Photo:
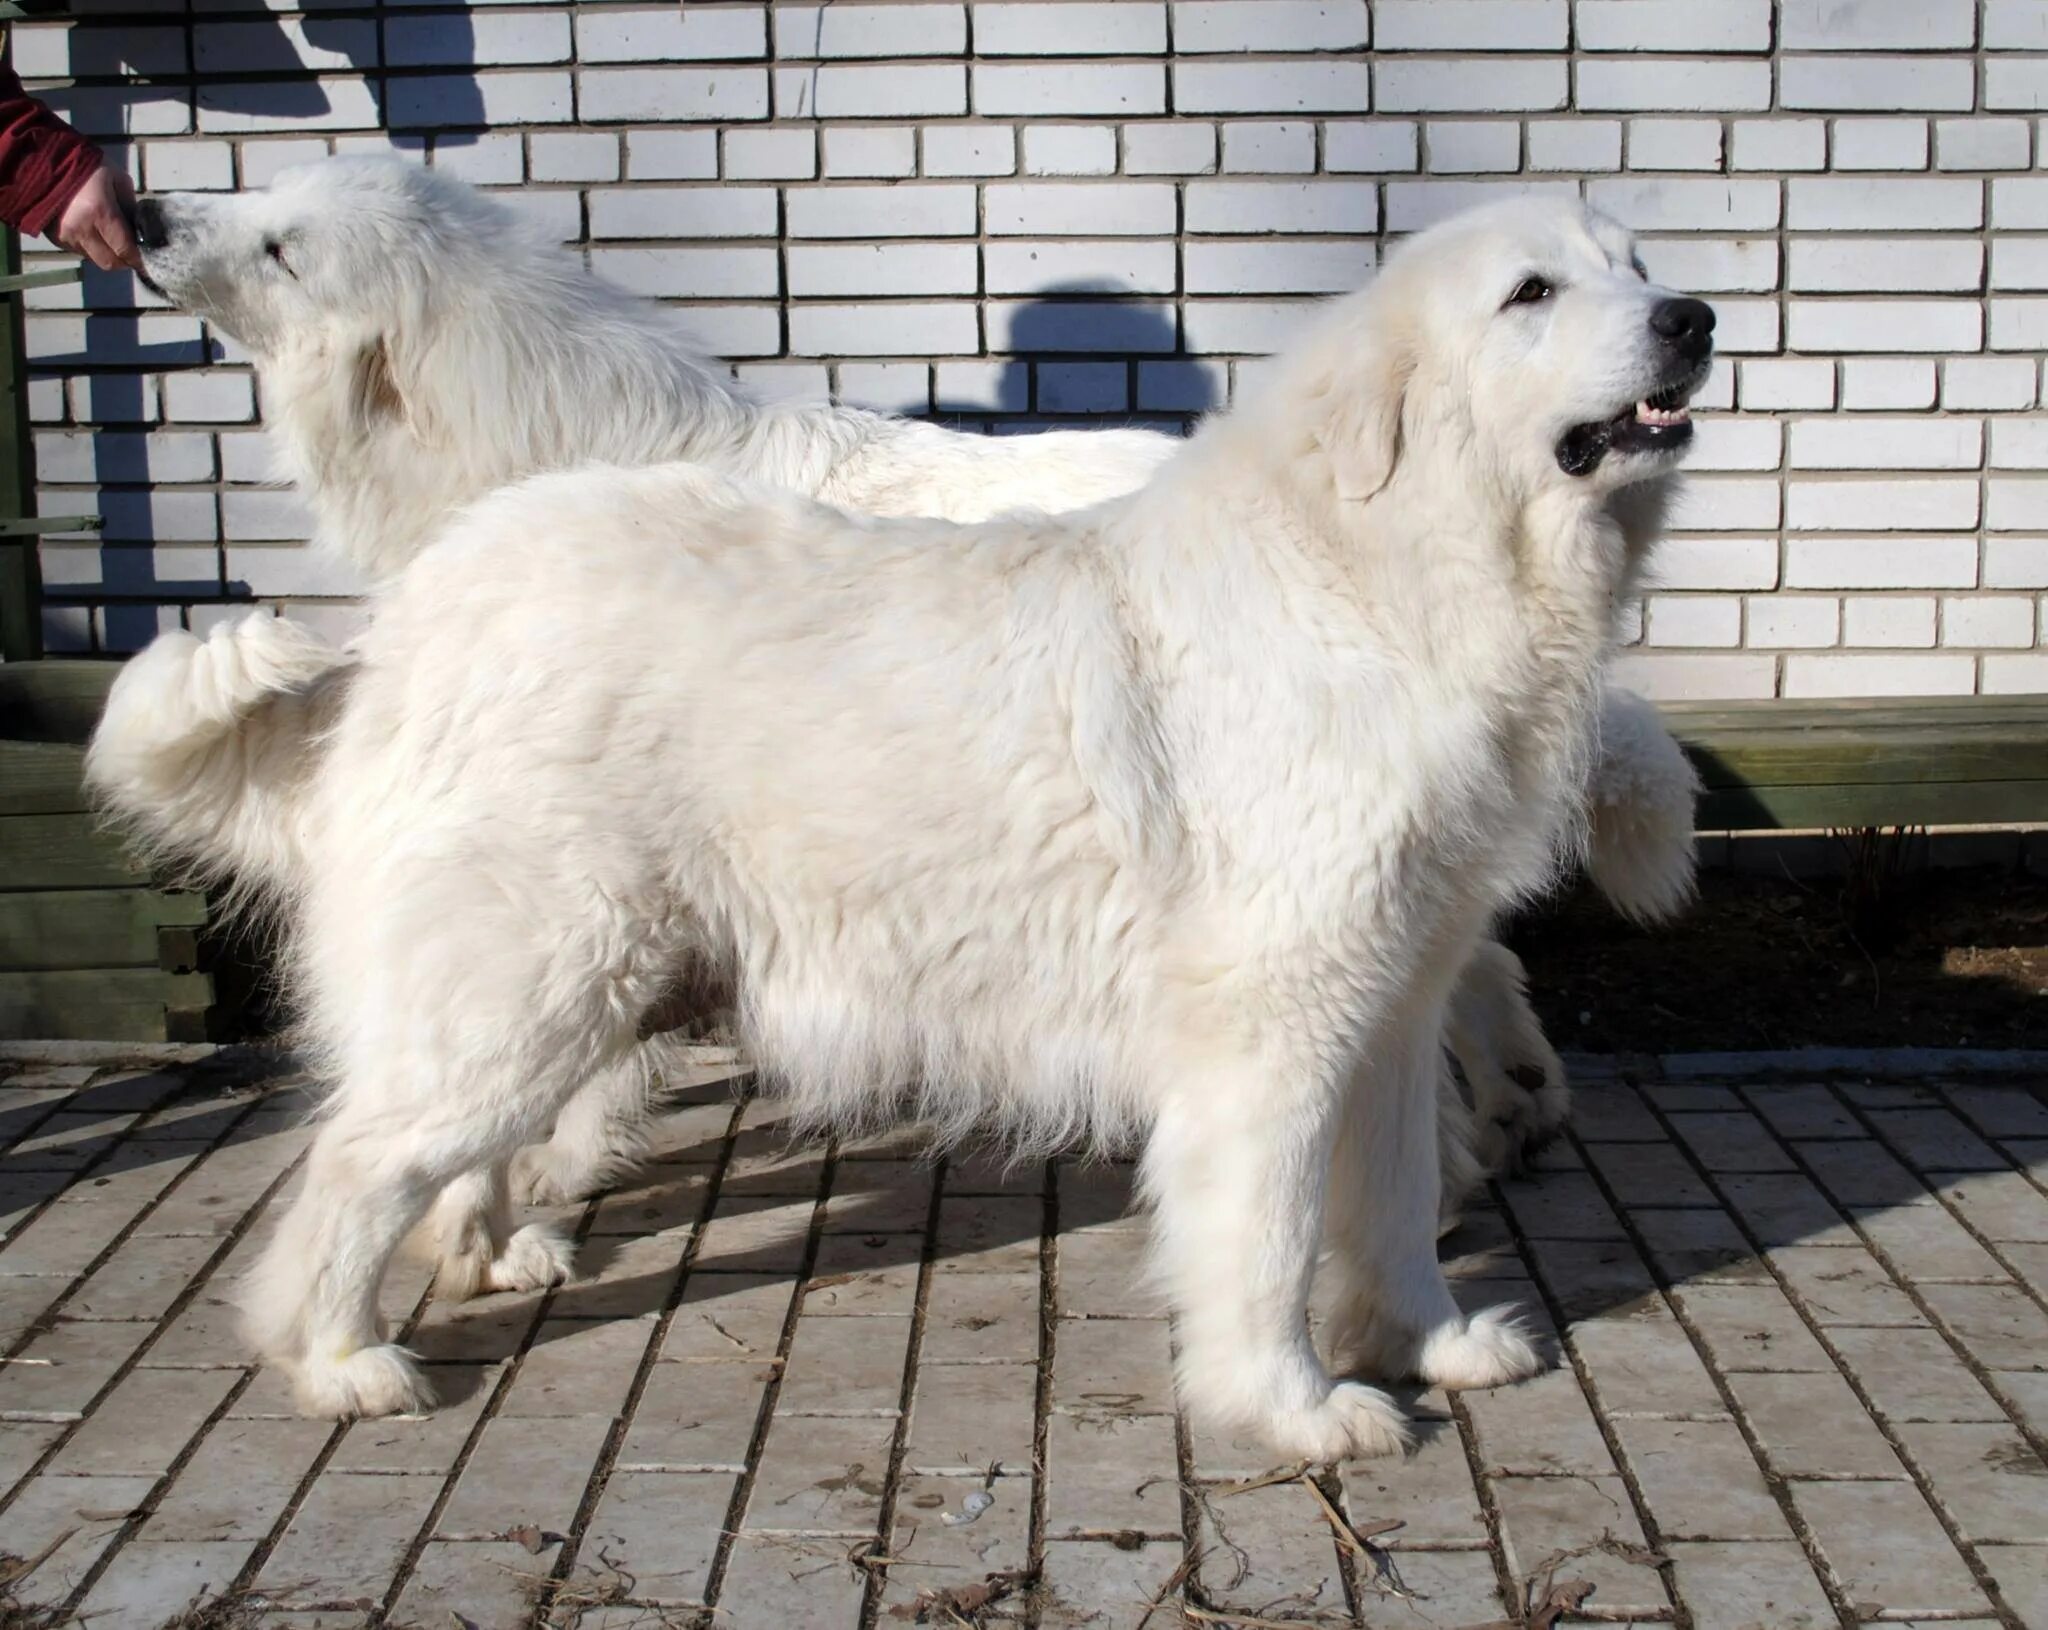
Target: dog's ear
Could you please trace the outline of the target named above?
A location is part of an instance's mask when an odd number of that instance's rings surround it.
[[[406,403],[397,386],[385,340],[380,337],[363,346],[352,361],[349,385],[349,408],[358,426],[366,432],[384,421],[403,421],[407,414]]]
[[[1327,370],[1316,437],[1331,468],[1339,499],[1359,503],[1377,495],[1392,477],[1402,454],[1404,406],[1414,368],[1413,351],[1395,325],[1383,321],[1345,336],[1351,343],[1335,346],[1325,364]]]

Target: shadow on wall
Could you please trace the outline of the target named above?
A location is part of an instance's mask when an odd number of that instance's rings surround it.
[[[474,27],[468,15],[457,13],[395,18],[230,18],[195,27],[189,70],[180,45],[174,53],[156,45],[171,30],[80,24],[71,35],[71,72],[79,85],[44,93],[51,106],[95,132],[148,134],[151,121],[136,110],[195,97],[203,130],[209,110],[226,126],[245,118],[303,124],[307,134],[370,132],[386,127],[435,130],[439,146],[473,145],[486,122],[483,98],[474,70]],[[362,82],[328,85],[315,74],[361,74]],[[393,59],[421,72],[386,77],[384,68]],[[111,118],[109,104],[119,104],[120,117]],[[359,106],[343,102],[346,96],[360,96]]]
[[[1181,419],[1184,428],[1192,417],[1221,406],[1215,368],[1180,356],[1177,313],[1169,300],[1104,299],[1112,291],[1100,283],[1081,282],[1052,286],[1023,303],[989,302],[986,318],[990,351],[1015,359],[1005,363],[994,386],[995,411],[1057,416],[1082,415],[1096,417],[1141,413]]]

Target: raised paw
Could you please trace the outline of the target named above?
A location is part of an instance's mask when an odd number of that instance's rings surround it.
[[[1412,1370],[1418,1379],[1450,1390],[1491,1388],[1524,1379],[1546,1368],[1545,1360],[1509,1306],[1502,1305],[1474,1314],[1460,1325],[1446,1325],[1430,1333],[1421,1344]]]
[[[594,1163],[578,1159],[551,1142],[526,1146],[515,1155],[510,1174],[510,1190],[516,1202],[541,1207],[580,1202],[604,1191],[630,1168],[630,1162],[603,1160]]]
[[[1525,1172],[1530,1161],[1557,1138],[1570,1116],[1571,1097],[1561,1064],[1552,1053],[1547,1063],[1523,1062],[1496,1069],[1484,1068],[1474,1071],[1475,1122],[1474,1151],[1483,1167],[1491,1174],[1506,1176]]]
[[[490,1265],[485,1286],[492,1291],[537,1291],[565,1281],[571,1276],[575,1249],[569,1240],[550,1224],[530,1224],[514,1232],[503,1251]]]
[[[296,1368],[295,1393],[302,1410],[310,1416],[339,1419],[420,1413],[433,1408],[436,1396],[410,1353],[401,1347],[389,1344],[362,1348],[345,1356],[306,1360]]]
[[[1284,1456],[1325,1463],[1352,1457],[1372,1457],[1406,1454],[1413,1440],[1407,1419],[1391,1398],[1374,1388],[1355,1382],[1337,1382],[1317,1406],[1278,1413],[1267,1425],[1266,1434]]]

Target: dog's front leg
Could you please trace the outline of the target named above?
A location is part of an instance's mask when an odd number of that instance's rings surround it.
[[[1153,1210],[1155,1264],[1178,1321],[1180,1392],[1190,1410],[1220,1428],[1248,1426],[1263,1433],[1282,1455],[1320,1460],[1401,1452],[1410,1442],[1405,1420],[1394,1401],[1370,1386],[1334,1382],[1316,1356],[1306,1323],[1307,1298],[1320,1236],[1325,1178],[1335,1117],[1336,1083],[1318,1081],[1299,1063],[1249,1055],[1197,1061],[1172,1077],[1145,1152],[1142,1179]]]
[[[1430,1005],[1373,1045],[1341,1100],[1330,1181],[1330,1265],[1336,1289],[1328,1332],[1333,1369],[1388,1380],[1416,1379],[1453,1388],[1489,1387],[1524,1378],[1543,1367],[1541,1357],[1504,1307],[1466,1317],[1457,1309],[1436,1255],[1439,1176],[1437,1153],[1440,1010]]]

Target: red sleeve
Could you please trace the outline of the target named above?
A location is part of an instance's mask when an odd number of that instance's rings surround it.
[[[20,78],[10,69],[0,68],[0,218],[26,235],[45,233],[84,183],[103,165],[100,148],[81,136],[23,88]]]

